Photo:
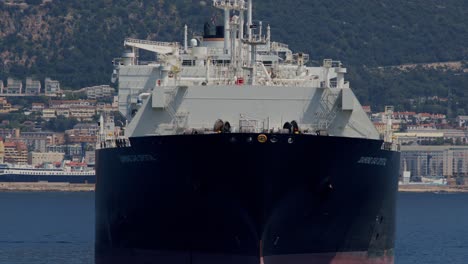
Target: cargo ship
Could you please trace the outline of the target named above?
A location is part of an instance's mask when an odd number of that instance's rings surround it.
[[[96,152],[96,221],[95,264],[121,263],[226,264],[394,263],[395,212],[400,156],[397,145],[392,140],[390,122],[384,139],[380,137],[345,79],[346,69],[340,61],[325,59],[321,66],[308,66],[309,54],[295,53],[285,44],[272,41],[270,27],[252,19],[252,0],[213,0],[213,8],[224,11],[224,24],[216,26],[211,23],[204,24],[204,33],[188,37],[189,28],[185,25],[183,43],[130,39],[124,41],[125,50],[121,58],[115,59],[112,80],[119,85],[119,111],[128,119],[124,135],[107,137],[106,129],[114,123],[101,119],[101,134],[99,148]],[[139,54],[145,50],[157,54],[157,62],[139,61]]]

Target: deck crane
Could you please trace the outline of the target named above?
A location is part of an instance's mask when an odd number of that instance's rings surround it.
[[[133,64],[135,65],[138,64],[136,60],[137,60],[138,49],[149,51],[157,54],[160,58],[163,61],[170,65],[176,66],[173,62],[177,60],[180,50],[180,44],[176,42],[165,42],[145,40],[135,39],[131,38],[127,38],[124,42],[124,47],[132,48],[133,54],[135,55]]]

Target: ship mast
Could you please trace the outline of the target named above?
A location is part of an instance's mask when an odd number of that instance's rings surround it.
[[[231,64],[236,74],[243,68],[249,71],[251,85],[256,85],[257,65],[257,47],[261,45],[263,46],[268,43],[269,35],[268,39],[262,36],[262,23],[260,22],[259,34],[254,36],[253,31],[254,26],[252,20],[252,0],[248,0],[248,4],[243,0],[213,0],[213,6],[224,11],[225,15],[224,20],[225,33],[224,40],[224,54],[231,54]],[[244,28],[245,24],[244,19],[244,12],[247,11],[247,38],[244,38]],[[248,50],[247,63],[244,65],[244,44],[248,46]],[[240,16],[231,18],[231,13],[236,10]],[[267,32],[270,36],[270,29],[268,26]]]
[[[244,12],[248,9],[245,0],[213,0],[213,6],[224,11],[225,16],[224,19],[224,54],[231,55],[231,66],[233,69],[234,76],[237,78],[243,64],[244,56],[243,48],[244,48],[242,40],[244,37],[244,28],[245,24],[244,17]],[[251,8],[248,14],[251,20]],[[248,34],[252,34],[250,30]],[[249,0],[250,4],[252,0]]]
[[[252,17],[253,11],[253,7],[252,0],[248,0],[248,21],[247,25],[248,29],[248,34],[249,40],[252,36],[252,26],[251,28],[253,21],[253,15]]]
[[[239,12],[239,17],[240,19],[239,24],[241,28],[245,25],[243,20],[244,16],[244,11],[247,10],[245,0],[213,0],[213,6],[224,11],[224,53],[229,55],[232,51],[231,34],[231,13],[235,11]],[[238,29],[233,28],[233,33]],[[232,34],[232,35],[236,36],[238,34]],[[243,38],[242,34],[240,37]],[[234,40],[236,39],[234,36]],[[248,1],[251,2],[251,0]]]

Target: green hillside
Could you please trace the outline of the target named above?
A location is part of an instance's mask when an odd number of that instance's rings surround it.
[[[317,64],[325,58],[339,59],[348,66],[353,87],[363,103],[381,108],[386,104],[393,104],[400,108],[425,109],[429,111],[447,111],[448,105],[438,102],[431,106],[423,105],[407,100],[413,98],[439,96],[452,98],[452,113],[468,113],[467,92],[468,78],[462,67],[453,69],[430,69],[418,67],[407,70],[374,70],[378,67],[411,63],[425,63],[468,60],[468,0],[294,0],[290,1],[280,0],[261,1],[256,0],[254,16],[265,24],[271,24],[273,37],[277,41],[288,43],[292,49],[309,53],[313,59],[312,64]],[[10,1],[0,1],[0,80],[11,76],[21,78],[32,75],[42,79],[47,76],[60,80],[64,86],[74,89],[90,85],[108,83],[112,69],[111,60],[121,54],[123,38],[128,37],[167,41],[182,40],[183,24],[189,24],[191,32],[201,32],[205,21],[209,21],[217,11],[209,7],[212,1],[186,0],[92,0],[42,1],[38,0]],[[217,20],[222,21],[220,13]]]

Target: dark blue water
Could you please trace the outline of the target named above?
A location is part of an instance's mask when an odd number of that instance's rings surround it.
[[[0,264],[53,264],[57,263],[82,264],[93,263],[94,229],[94,193],[0,193]],[[396,260],[396,264],[408,264],[412,263],[437,264],[445,263],[458,264],[468,264],[468,194],[400,194],[398,201]]]
[[[440,264],[444,263],[459,264],[464,264],[468,263],[468,194],[408,194],[399,194],[397,214],[396,264],[423,263],[430,264],[428,263]]]
[[[93,263],[94,253],[94,193],[0,193],[0,264],[7,264],[82,264]]]

